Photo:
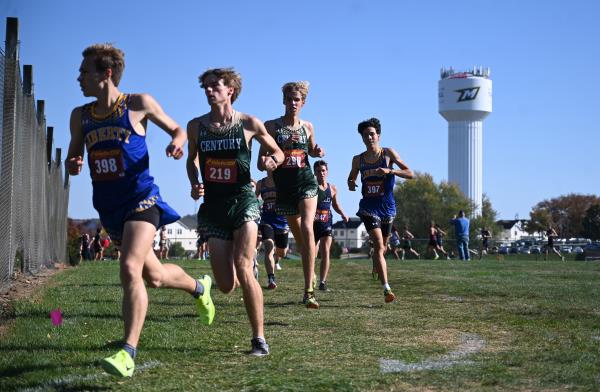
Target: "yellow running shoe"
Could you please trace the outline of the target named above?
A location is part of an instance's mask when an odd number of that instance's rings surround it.
[[[124,377],[132,377],[134,370],[135,366],[134,361],[131,357],[125,350],[122,349],[112,356],[102,359],[100,363],[103,369],[108,373],[112,375]]]
[[[204,275],[201,279],[197,280],[204,286],[204,291],[202,295],[196,299],[196,305],[198,312],[200,320],[203,324],[207,325],[211,325],[214,319],[215,313],[215,307],[211,298],[210,293],[211,288],[212,284],[212,280],[210,276]]]
[[[384,295],[386,304],[394,301],[396,297],[394,293],[393,293],[390,288],[389,290],[384,290]]]
[[[320,306],[315,297],[313,291],[308,291],[304,293],[303,303],[307,308],[312,309],[319,309]]]

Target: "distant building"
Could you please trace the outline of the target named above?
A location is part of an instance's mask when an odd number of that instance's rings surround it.
[[[179,242],[186,251],[196,251],[197,234],[195,226],[191,227],[183,223],[183,220],[179,220],[166,226],[167,235],[169,247],[176,242]],[[157,249],[160,241],[160,228],[156,233],[154,239],[155,249]]]
[[[521,219],[517,219],[513,220],[500,220],[495,223],[502,228],[501,232],[497,234],[492,232],[493,238],[500,240],[507,240],[509,241],[520,240],[524,238],[538,237],[539,238],[543,237],[543,233],[536,232],[532,233],[527,232],[525,228],[529,220]]]
[[[349,249],[354,248],[361,248],[366,241],[368,241],[368,234],[365,227],[359,218],[353,217],[346,223],[339,221],[333,224],[332,228],[334,240],[342,246]]]

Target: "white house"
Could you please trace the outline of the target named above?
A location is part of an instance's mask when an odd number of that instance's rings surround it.
[[[196,251],[197,234],[195,228],[190,228],[180,220],[176,221],[176,222],[166,225],[166,227],[168,242],[171,245],[176,242],[180,243],[186,251]],[[155,235],[154,239],[155,243],[155,249],[158,249],[160,238],[160,230],[158,230]]]
[[[509,241],[520,240],[525,237],[529,238],[533,236],[536,237],[541,238],[542,234],[537,232],[533,233],[530,233],[525,230],[525,227],[528,220],[522,219],[518,219],[514,220],[500,220],[495,223],[502,228],[502,232],[498,233],[492,233],[494,238],[501,240],[505,240]]]
[[[368,234],[365,227],[359,218],[351,218],[347,224],[342,221],[339,221],[333,224],[332,228],[333,232],[333,237],[341,246],[349,249],[352,248],[361,248],[364,242],[368,240]]]

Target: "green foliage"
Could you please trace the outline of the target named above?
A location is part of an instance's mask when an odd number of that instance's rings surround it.
[[[596,240],[600,239],[600,204],[592,204],[587,210],[582,222],[583,229],[582,233],[584,237]]]
[[[331,245],[330,252],[330,258],[335,259],[339,259],[341,255],[343,250],[342,247],[337,241],[333,240]]]
[[[179,242],[171,242],[169,248],[168,253],[169,257],[182,257],[184,256],[186,252],[181,243]]]
[[[462,209],[469,216],[474,209],[473,202],[462,193],[456,184],[444,182],[436,185],[431,175],[417,172],[414,179],[402,182],[396,186],[394,193],[397,209],[397,213],[394,223],[399,230],[407,223],[409,230],[418,238],[428,238],[430,222],[434,221],[448,232],[449,220]],[[487,222],[491,219],[495,219],[496,214],[487,198],[485,198],[484,209],[484,221]],[[476,230],[476,226],[471,223],[471,231]]]
[[[584,230],[583,221],[587,211],[593,204],[600,204],[600,197],[593,195],[569,194],[540,202],[533,207],[530,213],[530,223],[527,229],[531,233],[538,231],[545,231],[549,225],[555,227],[559,236],[564,238],[579,237],[584,235]]]

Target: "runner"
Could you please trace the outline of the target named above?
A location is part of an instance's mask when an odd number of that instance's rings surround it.
[[[406,252],[409,252],[416,256],[419,260],[420,259],[420,255],[417,251],[412,248],[412,245],[411,240],[414,239],[414,235],[409,231],[408,225],[404,225],[404,228],[402,236],[403,240],[402,251],[402,260],[405,260]]]
[[[487,254],[489,249],[489,240],[491,237],[491,233],[486,227],[482,227],[480,232],[482,241],[481,244],[479,255],[479,260],[481,260],[485,251],[485,254]]]
[[[547,230],[546,233],[548,241],[548,243],[545,249],[545,256],[544,258],[545,262],[548,258],[548,255],[550,250],[561,258],[562,261],[565,261],[565,257],[561,254],[559,250],[555,248],[554,243],[554,239],[558,237],[558,235],[555,229],[550,225],[549,225]]]
[[[186,291],[195,297],[201,320],[204,324],[210,324],[214,315],[214,307],[210,297],[211,279],[207,276],[198,281],[186,274],[179,266],[172,264],[161,264],[153,252],[152,245],[157,228],[180,219],[179,215],[161,199],[158,188],[149,173],[149,161],[145,135],[149,120],[169,134],[171,141],[166,149],[167,157],[181,159],[186,138],[184,130],[164,112],[154,98],[146,94],[123,94],[117,89],[124,67],[124,53],[110,44],[96,44],[84,50],[78,80],[84,96],[97,99],[73,110],[70,121],[71,137],[66,163],[69,175],[79,175],[83,166],[84,146],[87,150],[93,189],[93,203],[98,213],[102,224],[115,244],[122,249],[120,261],[120,275],[123,291],[122,314],[124,322],[123,348],[114,355],[104,359],[100,363],[108,373],[119,376],[132,376],[135,366],[136,349],[148,308],[148,297],[144,281],[151,287],[177,288]]]
[[[273,174],[277,190],[276,213],[286,216],[288,224],[296,242],[297,249],[301,251],[304,277],[304,291],[303,304],[312,309],[319,309],[319,304],[314,294],[314,275],[315,251],[313,225],[317,202],[317,184],[308,161],[308,156],[322,158],[325,154],[323,149],[316,144],[313,125],[309,122],[299,118],[301,110],[305,103],[308,92],[308,82],[291,82],[285,84],[282,88],[285,111],[284,116],[265,122],[265,127],[286,155],[281,165]],[[260,156],[269,155],[261,147]]]
[[[167,230],[165,226],[163,226],[160,231],[159,248],[159,258],[162,259],[168,259],[169,243],[168,239]]]
[[[276,197],[277,191],[273,180],[272,173],[268,173],[268,176],[262,179],[257,183],[256,192],[257,197],[262,201],[262,210],[259,229],[262,235],[262,240],[264,248],[264,261],[267,274],[267,289],[274,290],[277,286],[275,274],[275,264],[281,258],[285,257],[288,247],[288,236],[289,228],[285,217],[277,214],[275,210]]]
[[[375,117],[359,123],[358,130],[366,147],[366,151],[353,157],[351,170],[348,177],[348,184],[350,191],[356,191],[356,179],[359,173],[361,174],[362,196],[357,214],[363,222],[374,245],[373,262],[383,286],[385,302],[394,302],[395,296],[388,282],[387,267],[384,255],[388,236],[389,236],[396,211],[395,201],[393,191],[396,176],[408,179],[415,177],[412,171],[401,159],[397,152],[391,148],[384,148],[380,147],[381,124]],[[401,169],[393,169],[394,163]]]
[[[439,252],[443,253],[447,260],[451,260],[450,259],[448,252],[444,250],[443,243],[443,238],[448,234],[437,224],[435,225],[436,233],[436,243],[437,247],[436,248]]]
[[[391,231],[390,240],[389,238],[388,246],[388,250],[391,251],[394,256],[395,259],[398,260],[400,259],[400,255],[398,254],[398,250],[401,249],[401,245],[400,236],[398,231],[395,225],[393,225]]]
[[[435,223],[434,221],[431,221],[429,229],[429,239],[427,247],[427,252],[431,251],[434,255],[434,260],[438,260],[439,256],[436,250],[437,250],[437,242],[436,238],[437,232],[436,228]]]
[[[238,96],[242,87],[240,75],[231,68],[208,69],[199,78],[201,86],[204,90],[210,107],[209,113],[188,122],[189,154],[187,161],[187,174],[192,187],[191,195],[194,200],[205,197],[198,211],[198,225],[208,238],[212,270],[219,288],[223,293],[231,293],[239,283],[242,287],[245,308],[252,328],[251,356],[269,355],[269,347],[264,336],[263,296],[261,288],[253,274],[253,265],[258,227],[256,222],[260,216],[259,203],[252,189],[250,174],[251,140],[256,138],[265,154],[259,158],[259,170],[273,171],[284,160],[284,155],[267,132],[261,121],[254,117],[234,110],[232,104]],[[202,178],[201,184],[198,177],[199,171]]]
[[[318,199],[317,208],[314,221],[314,235],[315,243],[318,247],[321,259],[319,291],[328,291],[327,282],[330,264],[330,250],[333,239],[332,236],[332,219],[331,206],[340,215],[344,223],[348,223],[349,219],[343,211],[337,199],[338,193],[335,185],[327,182],[328,170],[328,164],[323,160],[319,160],[314,163],[313,168],[317,179],[318,187]]]

